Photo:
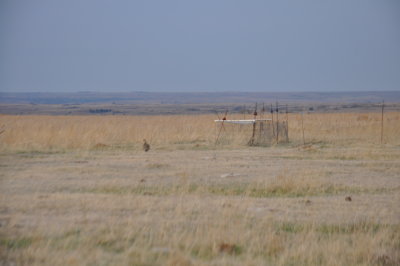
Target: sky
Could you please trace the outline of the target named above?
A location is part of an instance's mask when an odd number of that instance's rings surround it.
[[[168,92],[199,91],[269,91],[273,92],[292,91],[400,91],[400,0],[241,0],[112,0],[0,0],[0,92],[146,91]]]

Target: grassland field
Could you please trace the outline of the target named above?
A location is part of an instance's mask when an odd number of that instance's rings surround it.
[[[400,112],[387,112],[384,117],[382,129],[381,113],[338,113],[281,115],[280,119],[289,121],[289,143],[273,143],[262,146],[248,146],[249,133],[247,129],[236,131],[227,124],[216,144],[219,127],[214,124],[215,115],[114,116],[74,116],[0,115],[0,125],[4,132],[0,134],[0,265],[400,265]],[[142,150],[143,138],[152,146],[148,153]],[[229,118],[241,119],[242,115],[237,114]]]

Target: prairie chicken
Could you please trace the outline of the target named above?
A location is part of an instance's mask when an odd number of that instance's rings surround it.
[[[150,146],[146,141],[144,138],[143,142],[144,140],[143,146],[143,150],[146,152],[150,150]]]

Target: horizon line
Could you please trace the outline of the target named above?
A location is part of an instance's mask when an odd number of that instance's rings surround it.
[[[188,93],[186,94],[201,93],[209,94],[216,93],[373,93],[392,92],[396,92],[400,93],[400,89],[398,90],[342,90],[336,91],[332,90],[326,91],[317,91],[311,90],[293,91],[289,90],[281,91],[256,91],[258,90],[250,91],[227,90],[221,91],[145,91],[141,90],[119,91],[102,91],[88,90],[66,91],[17,91],[18,92],[12,91],[0,91],[0,93],[6,93],[4,94],[11,93],[18,94],[39,93],[62,94],[85,93],[97,93],[101,94],[106,93],[116,93],[114,94],[123,93],[164,93],[168,94],[179,93]]]

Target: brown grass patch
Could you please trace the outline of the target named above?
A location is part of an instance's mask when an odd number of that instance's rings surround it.
[[[3,124],[6,130],[0,137],[0,150],[37,150],[105,148],[109,146],[116,147],[128,146],[133,149],[140,149],[143,138],[147,138],[155,147],[170,146],[197,148],[210,148],[214,146],[216,134],[216,127],[214,123],[215,115],[199,115],[187,116],[183,115],[165,116],[32,116],[20,116],[0,115],[0,124]],[[307,142],[324,141],[330,143],[342,144],[357,143],[380,143],[380,113],[360,114],[353,113],[347,114],[305,114],[304,119],[305,137]],[[400,144],[400,139],[397,134],[400,130],[400,112],[385,113],[384,130],[384,143]],[[245,127],[243,131],[234,131],[234,135],[224,131],[219,141],[220,145],[245,145],[250,138],[249,129]],[[302,143],[301,116],[297,114],[290,114],[289,119],[289,132],[290,140],[295,143]],[[233,114],[231,119],[243,117]]]

